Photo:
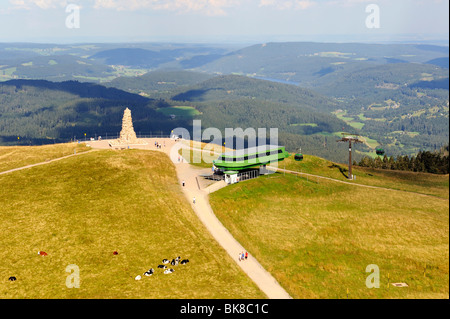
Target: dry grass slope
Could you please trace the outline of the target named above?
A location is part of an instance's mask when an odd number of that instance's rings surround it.
[[[442,175],[423,173],[419,173],[403,171],[387,170],[364,168],[353,165],[353,173],[357,179],[352,183],[382,187],[435,196],[440,198],[449,199],[449,175]],[[337,164],[324,159],[308,155],[304,155],[304,160],[300,162],[296,162],[292,156],[285,160],[285,163],[279,163],[278,167],[294,171],[323,176],[344,181],[347,181],[347,173],[348,165]]]
[[[127,150],[119,152],[111,151],[99,151],[33,168],[0,176],[0,223],[2,227],[0,234],[0,298],[219,298],[265,298],[264,294],[259,290],[218,245],[199,221],[184,197],[178,184],[173,165],[164,154],[156,152]],[[164,275],[157,267],[163,258],[173,258],[179,255],[190,260],[186,266],[176,266],[174,274]],[[68,275],[65,271],[68,264],[76,264],[80,267],[81,285],[79,289],[68,289],[65,284]],[[152,266],[157,273],[149,278],[141,275]],[[38,250],[46,251],[49,256],[42,257],[37,254]],[[8,282],[9,276],[16,276],[18,281]],[[133,280],[136,274],[144,278],[140,281]],[[115,250],[120,253],[116,256],[112,255]]]
[[[321,179],[307,179],[290,175],[274,174],[230,186],[211,194],[211,204],[217,216],[239,242],[245,246],[294,298],[346,298],[347,288],[351,298],[449,298],[449,201],[397,191],[368,189]],[[364,283],[369,274],[364,271],[369,264],[379,265],[381,280],[381,289],[368,289]],[[410,288],[388,288],[388,273],[392,282],[406,282]]]
[[[0,173],[12,169],[22,167],[33,164],[44,162],[49,160],[66,156],[76,153],[78,154],[90,150],[84,143],[79,144],[75,143],[69,143],[65,144],[61,144],[40,146],[18,146],[8,147],[0,146]]]

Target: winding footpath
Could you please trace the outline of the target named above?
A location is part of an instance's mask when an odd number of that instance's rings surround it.
[[[185,160],[178,162],[178,150],[181,148],[188,148],[190,147],[182,142],[175,142],[173,139],[145,139],[148,145],[133,145],[129,148],[159,151],[166,153],[171,159],[175,166],[177,175],[180,185],[185,181],[185,185],[182,189],[192,208],[200,220],[215,239],[224,249],[236,263],[270,299],[293,299],[280,285],[270,273],[266,271],[258,261],[249,253],[247,261],[238,261],[238,254],[247,251],[231,234],[216,217],[209,203],[209,194],[214,191],[226,186],[226,182],[217,182],[206,188],[201,189],[197,180],[199,174],[204,173],[205,169],[199,169],[189,164]],[[89,143],[94,148],[109,149],[108,141],[98,141]],[[156,149],[154,142],[158,142],[163,145],[160,149]],[[195,196],[195,204],[192,202]]]
[[[283,169],[271,166],[267,166],[267,168],[273,171],[279,172],[283,172],[294,175],[302,175],[317,178],[323,179],[339,183],[366,188],[376,189],[383,190],[401,192],[412,194],[420,196],[429,197],[440,200],[449,201],[449,199],[445,198],[439,197],[435,195],[426,194],[412,191],[396,189],[379,186],[361,184],[353,182],[345,181],[333,178],[317,175],[306,173],[295,171]]]
[[[188,146],[179,142],[177,143],[170,139],[147,139],[148,145],[134,145],[130,148],[161,151],[172,157],[173,162],[175,163],[177,176],[180,183],[184,180],[187,183],[182,188],[185,195],[197,216],[215,239],[241,268],[270,299],[293,299],[279,284],[261,265],[250,253],[245,261],[238,261],[238,254],[246,250],[231,234],[216,217],[209,203],[209,193],[226,186],[225,182],[217,182],[205,189],[201,189],[197,180],[199,174],[202,170],[197,169],[186,162],[178,162],[178,149],[175,145],[180,147],[187,148]],[[101,141],[89,142],[93,150],[52,159],[47,161],[29,165],[0,172],[0,175],[7,174],[26,169],[48,164],[95,151],[97,149],[110,149],[108,141]],[[160,149],[156,149],[154,145],[155,140],[166,145]],[[194,205],[193,201],[194,196],[196,200]]]
[[[47,161],[29,165],[0,172],[0,175],[2,175],[30,168],[38,166],[45,165],[58,161],[72,157],[81,155],[89,153],[95,151],[93,150],[88,150],[90,151],[86,151],[61,157],[52,159]]]
[[[249,253],[249,258],[244,261],[239,261],[238,254],[246,250],[232,235],[223,225],[214,214],[209,202],[209,194],[227,185],[224,181],[217,182],[205,188],[201,188],[198,179],[200,174],[205,173],[205,169],[200,169],[187,163],[182,157],[178,160],[179,155],[177,151],[181,148],[189,148],[189,146],[183,142],[176,142],[171,139],[166,138],[164,139],[144,139],[149,143],[145,145],[134,145],[130,148],[137,149],[160,151],[166,153],[175,165],[177,175],[180,185],[185,181],[185,186],[181,188],[186,198],[190,203],[192,208],[200,220],[215,239],[238,265],[270,299],[292,299],[292,297],[284,290],[270,273],[266,271],[258,261]],[[83,155],[98,149],[110,149],[108,140],[91,142],[90,144],[93,149],[89,151],[70,155],[1,172],[0,175],[6,174],[42,165],[48,164],[75,156]],[[269,169],[292,174],[309,176],[351,185],[376,189],[393,190],[388,188],[361,184],[339,180],[332,178],[289,170],[268,166]],[[155,146],[155,141],[164,145],[158,150]],[[400,190],[395,190],[425,196],[432,196],[423,194]],[[195,203],[192,201],[195,197]]]
[[[226,251],[231,257],[267,296],[272,299],[292,299],[289,295],[270,274],[260,264],[250,253],[248,259],[244,261],[238,261],[238,254],[247,250],[238,242],[216,217],[209,203],[209,193],[216,184],[214,184],[208,188],[204,189],[199,189],[196,181],[199,171],[185,162],[175,166],[179,180],[183,180],[187,183],[183,190],[185,196],[191,203],[191,205],[198,217],[216,240]],[[222,186],[226,186],[225,182],[216,182]],[[195,196],[195,204],[192,202]]]
[[[239,261],[238,254],[246,250],[232,235],[223,225],[214,214],[209,202],[209,194],[227,185],[224,181],[217,182],[206,188],[201,188],[197,180],[200,174],[206,170],[197,168],[187,163],[185,159],[178,161],[178,150],[181,148],[190,148],[185,143],[167,139],[146,139],[148,145],[134,145],[130,148],[158,151],[166,153],[175,165],[177,176],[181,186],[183,180],[186,186],[182,187],[183,192],[197,216],[214,238],[224,249],[236,263],[270,299],[292,299],[292,297],[284,290],[270,273],[266,271],[258,261],[249,253],[248,259],[244,261]],[[46,164],[95,151],[97,149],[110,149],[108,140],[91,142],[90,144],[93,149],[89,151],[66,156],[1,172],[0,175],[6,174]],[[268,166],[268,168],[277,171],[314,177],[357,186],[376,189],[393,190],[383,187],[366,185],[343,181],[327,177],[297,172]],[[158,150],[154,144],[156,141],[164,145]],[[418,195],[431,196],[426,194],[414,193]],[[414,192],[402,191],[409,193]],[[193,200],[195,197],[195,204]]]

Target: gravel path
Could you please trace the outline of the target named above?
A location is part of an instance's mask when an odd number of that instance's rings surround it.
[[[270,299],[292,299],[288,293],[283,289],[270,273],[266,271],[256,259],[249,252],[247,261],[238,261],[238,254],[247,250],[238,242],[216,217],[209,203],[209,193],[226,186],[225,182],[217,182],[204,189],[200,189],[197,179],[198,175],[210,171],[209,169],[199,169],[189,164],[184,160],[182,163],[178,161],[178,149],[181,147],[186,148],[188,146],[180,142],[176,142],[170,139],[147,139],[148,145],[132,145],[130,148],[162,151],[174,159],[177,174],[180,184],[184,180],[186,183],[183,191],[187,199],[191,204],[194,211],[205,226],[212,235],[231,257],[241,268]],[[94,151],[96,149],[109,149],[108,140],[89,142],[94,150],[70,155],[35,164],[0,172],[1,175],[38,166],[47,164]],[[158,150],[154,145],[155,140],[166,146]],[[192,202],[195,196],[195,204]]]
[[[65,156],[58,158],[52,159],[47,161],[29,165],[17,168],[11,169],[6,171],[0,172],[0,175],[11,173],[13,172],[22,170],[38,166],[43,165],[49,164],[53,162],[58,161],[69,158],[74,156],[78,156],[84,154],[94,151],[95,150],[91,150],[83,152],[82,152]]]
[[[212,235],[217,241],[227,252],[231,257],[268,297],[272,299],[291,299],[289,295],[278,283],[260,264],[250,253],[248,259],[244,261],[238,261],[238,254],[247,250],[235,239],[216,217],[209,203],[208,192],[202,189],[198,189],[196,178],[201,170],[195,169],[190,164],[184,163],[176,165],[177,174],[180,181],[185,180],[186,186],[182,188],[186,197],[191,203],[193,209],[199,218]],[[222,184],[226,186],[225,182],[217,182]],[[195,196],[195,204],[192,202]]]
[[[181,148],[187,148],[188,146],[181,142],[176,142],[170,139],[144,139],[149,143],[146,145],[130,145],[130,148],[154,150],[161,151],[167,154],[172,158],[175,165],[178,179],[181,184],[184,179],[186,185],[182,187],[185,195],[198,217],[211,234],[216,240],[220,244],[236,263],[255,283],[270,299],[292,299],[290,295],[284,290],[270,273],[266,271],[256,259],[249,253],[247,261],[238,261],[238,254],[247,251],[231,234],[216,217],[209,203],[209,193],[226,186],[225,182],[217,182],[204,189],[200,189],[197,180],[198,175],[212,171],[209,169],[199,169],[189,164],[184,160],[178,163],[178,150]],[[91,142],[90,145],[94,148],[109,149],[108,141],[101,141],[99,142]],[[155,141],[166,145],[157,150],[154,144]],[[195,196],[195,204],[192,202]]]
[[[186,184],[183,191],[188,201],[199,218],[212,235],[231,257],[241,268],[270,299],[292,299],[292,297],[284,290],[270,273],[266,271],[256,259],[249,253],[248,259],[244,261],[238,261],[238,253],[246,250],[231,234],[216,217],[209,203],[209,193],[213,192],[221,188],[226,186],[225,182],[217,182],[204,189],[200,189],[197,179],[198,175],[211,171],[208,169],[199,169],[185,162],[187,161],[178,162],[178,149],[189,147],[181,142],[176,142],[170,139],[146,139],[148,145],[130,145],[130,148],[161,151],[170,156],[175,164],[177,174],[180,184],[184,180]],[[357,186],[378,189],[393,190],[391,189],[382,187],[365,185],[338,180],[331,178],[281,169],[269,166],[268,168],[291,174],[296,174],[309,176]],[[50,163],[72,157],[92,152],[94,150],[66,156],[35,164],[0,172],[1,175]],[[88,143],[95,149],[110,149],[108,140]],[[154,144],[156,141],[164,145],[158,150]],[[417,195],[430,196],[428,195],[416,193]],[[195,204],[192,202],[195,196]]]

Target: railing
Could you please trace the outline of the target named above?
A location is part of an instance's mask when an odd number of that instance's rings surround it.
[[[238,173],[238,179],[239,181],[243,181],[252,179],[256,178],[260,176],[260,172],[259,169],[255,169],[255,170],[246,171],[244,172]]]
[[[99,134],[95,133],[93,134],[88,134],[87,136],[83,136],[79,139],[76,135],[69,141],[89,141],[92,139],[97,140],[101,137],[102,140],[107,140],[118,139],[121,135],[117,133],[109,133]],[[141,139],[148,138],[170,138],[171,136],[170,134],[168,135],[160,133],[152,132],[146,132],[142,134],[136,134],[136,137]]]

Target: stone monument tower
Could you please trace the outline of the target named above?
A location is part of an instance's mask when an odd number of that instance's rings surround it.
[[[122,145],[133,144],[145,144],[145,142],[137,138],[133,126],[131,112],[129,108],[126,108],[124,112],[122,123],[122,130],[121,130],[119,139],[114,144]]]

